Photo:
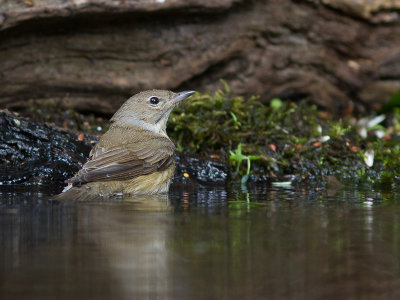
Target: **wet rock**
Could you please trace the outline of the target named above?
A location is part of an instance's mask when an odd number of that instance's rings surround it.
[[[4,112],[0,112],[0,184],[40,184],[59,183],[71,176],[84,164],[90,151],[91,147],[90,143],[78,142],[76,134],[69,133],[49,126],[36,124]]]
[[[175,172],[174,181],[186,182],[194,180],[201,183],[225,183],[228,178],[228,170],[226,165],[218,161],[212,160],[204,160],[197,158],[193,156],[189,156],[178,153],[175,158],[176,160]]]
[[[87,160],[91,148],[96,141],[96,137],[86,136],[83,141],[79,141],[78,134],[68,132],[46,125],[34,123],[4,112],[0,112],[0,184],[56,184],[63,185],[65,180],[69,178],[77,172]],[[185,181],[187,176],[192,180],[205,183],[210,182],[224,183],[227,178],[227,169],[225,165],[215,161],[209,161],[177,154],[176,159],[176,170],[175,181]]]

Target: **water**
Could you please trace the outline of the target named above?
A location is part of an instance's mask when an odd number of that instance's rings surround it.
[[[46,195],[56,192],[45,188],[0,187],[0,299],[400,299],[400,193],[392,189],[386,192],[367,189],[344,188],[335,190],[311,190],[303,188],[284,188],[257,186],[248,191],[238,188],[187,186],[173,186],[169,198],[135,198],[109,203],[51,203],[46,200]]]

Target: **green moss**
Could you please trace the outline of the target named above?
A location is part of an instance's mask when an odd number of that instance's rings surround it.
[[[187,153],[195,153],[203,157],[218,157],[232,166],[232,174],[240,179],[249,174],[249,165],[239,163],[243,160],[250,162],[246,157],[253,157],[251,164],[250,179],[254,181],[261,180],[272,180],[288,175],[295,175],[298,180],[315,182],[332,175],[344,181],[348,180],[353,183],[372,182],[376,183],[399,180],[400,160],[400,149],[399,142],[395,140],[400,116],[394,116],[393,121],[385,127],[380,124],[364,128],[368,134],[366,138],[359,134],[361,126],[354,117],[335,120],[327,114],[321,114],[315,105],[310,105],[305,102],[295,103],[273,99],[268,106],[263,104],[255,97],[246,99],[232,95],[225,84],[225,90],[210,94],[195,94],[183,105],[177,108],[172,112],[168,126],[169,135],[178,145],[178,150]],[[375,129],[390,136],[384,140],[372,134]],[[371,158],[372,149],[374,156],[372,167],[367,165],[367,160]],[[241,156],[240,162],[234,157],[240,146]]]
[[[330,138],[337,139],[349,132],[351,128],[350,126],[344,126],[344,125],[341,119],[337,122],[333,122],[330,124],[330,128],[329,133]]]

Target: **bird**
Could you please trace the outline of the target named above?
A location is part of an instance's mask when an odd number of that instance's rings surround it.
[[[175,146],[167,134],[166,125],[170,114],[174,107],[192,95],[196,91],[185,91],[176,93],[166,90],[148,90],[136,94],[127,100],[111,118],[109,130],[105,133],[90,152],[89,159],[75,175],[66,181],[68,185],[61,193],[54,197],[54,200],[70,200],[86,201],[96,199],[107,199],[129,195],[154,195],[167,193],[174,174],[175,162],[174,158]]]

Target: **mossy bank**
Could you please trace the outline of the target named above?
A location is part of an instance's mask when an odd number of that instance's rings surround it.
[[[228,86],[224,85],[224,89],[213,93],[195,93],[190,100],[174,109],[169,119],[167,131],[181,153],[206,159],[220,161],[229,166],[231,179],[242,183],[251,182],[281,182],[285,181],[317,184],[329,182],[332,178],[341,182],[362,183],[392,183],[400,181],[400,111],[391,108],[381,115],[374,113],[367,117],[359,118],[352,115],[339,117],[318,109],[304,101],[298,103],[286,102],[273,98],[268,105],[261,104],[256,96],[246,99],[231,94]],[[78,133],[82,139],[89,133],[93,142],[108,129],[107,118],[84,115],[54,105],[33,103],[20,114],[36,122],[45,123]]]
[[[233,179],[245,181],[282,181],[288,178],[296,182],[324,183],[333,177],[343,182],[350,181],[354,183],[388,183],[400,181],[400,114],[396,111],[382,115],[375,114],[365,118],[356,118],[350,115],[340,118],[318,110],[316,106],[302,102],[298,103],[284,102],[279,99],[274,99],[267,105],[261,104],[255,96],[248,99],[231,95],[229,88],[226,84],[224,90],[206,94],[197,93],[185,104],[177,108],[172,112],[168,126],[169,135],[176,142],[178,151],[197,154],[204,158],[220,159],[230,165]]]

